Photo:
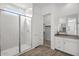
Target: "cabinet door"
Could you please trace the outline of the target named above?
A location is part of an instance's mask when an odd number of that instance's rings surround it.
[[[65,41],[64,46],[64,51],[68,53],[73,55],[77,55],[77,41],[72,39],[65,39],[67,40],[63,40]]]
[[[64,47],[64,43],[63,38],[57,37],[56,36],[55,43],[55,48],[59,50],[62,50],[63,52]]]

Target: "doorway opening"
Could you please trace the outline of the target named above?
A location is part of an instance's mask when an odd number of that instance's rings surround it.
[[[46,13],[43,17],[43,36],[44,38],[43,37],[44,42],[44,46],[51,47],[51,14],[49,12],[47,15]]]

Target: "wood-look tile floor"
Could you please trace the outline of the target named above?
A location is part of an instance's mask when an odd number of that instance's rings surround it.
[[[51,46],[50,41],[51,40],[44,40],[44,46],[50,47]]]
[[[68,54],[64,53],[57,50],[55,50],[49,49],[51,48],[43,45],[42,45],[38,46],[38,47],[31,50],[27,52],[24,52],[26,53],[19,55],[22,56],[71,56]]]

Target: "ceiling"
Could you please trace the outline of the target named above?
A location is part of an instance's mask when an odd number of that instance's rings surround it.
[[[32,3],[15,3],[11,4],[13,5],[20,8],[24,9],[28,15],[29,14],[32,15]]]
[[[23,9],[33,8],[32,7],[32,3],[15,3],[11,4],[14,5]]]
[[[55,6],[59,6],[59,7],[67,5],[69,3],[35,3],[35,5],[41,7],[45,7],[51,5]]]

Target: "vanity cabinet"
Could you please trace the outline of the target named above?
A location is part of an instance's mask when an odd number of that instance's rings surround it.
[[[77,51],[78,53],[77,48],[77,40],[73,39],[65,39],[64,42],[65,42],[64,45],[64,51],[68,53],[73,55],[77,55]]]
[[[78,39],[74,39],[61,37],[55,37],[55,49],[56,49],[60,50],[69,54],[78,56],[79,54],[79,46],[78,48],[79,40]]]
[[[64,50],[64,44],[63,46],[64,43],[63,38],[61,38],[57,37],[55,41],[55,47],[60,50]]]

